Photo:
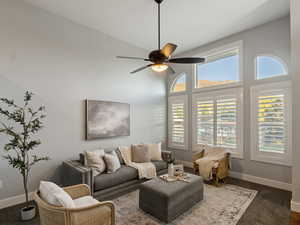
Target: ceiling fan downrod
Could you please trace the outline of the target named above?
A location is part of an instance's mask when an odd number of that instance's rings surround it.
[[[158,5],[158,49],[160,49],[161,45],[160,47],[161,39],[161,30],[160,32],[161,28],[160,30],[161,25],[160,20],[160,4],[164,1],[162,0],[155,0],[155,1]]]

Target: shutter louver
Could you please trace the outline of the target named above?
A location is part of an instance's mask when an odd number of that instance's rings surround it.
[[[197,128],[196,135],[196,140],[197,144],[204,144],[213,145],[214,143],[214,104],[213,100],[208,100],[210,101],[197,101],[196,104],[196,130]]]
[[[259,137],[258,143],[259,151],[266,152],[270,152],[283,153],[285,152],[286,138],[286,133],[285,129],[286,125],[285,117],[284,94],[280,94],[278,95],[266,95],[258,97],[258,110],[257,114],[258,126],[258,139]]]
[[[220,99],[216,101],[217,125],[217,145],[222,147],[235,148],[236,148],[237,143],[236,142],[236,134],[237,106],[237,99],[235,98],[232,98],[228,99]]]

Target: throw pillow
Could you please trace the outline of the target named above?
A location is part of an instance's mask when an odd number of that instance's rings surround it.
[[[104,158],[106,165],[107,169],[107,173],[112,173],[116,171],[121,167],[120,162],[117,156],[115,155],[110,154],[106,154],[105,153]]]
[[[149,149],[151,160],[164,160],[162,159],[161,148],[161,141],[160,143],[154,144],[146,144]]]
[[[62,188],[51,182],[42,181],[41,180],[39,189],[41,198],[48,203],[52,205],[61,206],[68,208],[73,208],[76,206],[75,205],[72,199],[67,192],[65,192]]]
[[[104,150],[100,149],[102,150],[90,151],[86,151],[85,153],[85,157],[87,162],[86,166],[90,167],[96,170],[97,171],[97,175],[103,173],[105,171],[106,167],[105,163],[103,159],[104,154],[105,154]]]
[[[151,158],[148,146],[143,144],[138,144],[140,145],[132,145],[132,161],[137,163],[141,163],[150,162],[151,160]]]

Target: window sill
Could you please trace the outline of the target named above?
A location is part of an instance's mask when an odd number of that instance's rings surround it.
[[[254,161],[266,163],[277,165],[287,166],[288,167],[292,167],[292,165],[291,160],[286,159],[282,158],[271,157],[263,156],[254,156],[256,157],[251,156],[251,160]]]

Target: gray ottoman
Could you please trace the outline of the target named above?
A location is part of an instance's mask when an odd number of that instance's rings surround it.
[[[203,180],[201,177],[189,174],[190,178],[189,177],[190,183],[184,182],[183,181],[167,182],[159,178],[155,178],[140,185],[139,200],[139,208],[164,222],[169,223],[203,199]]]

